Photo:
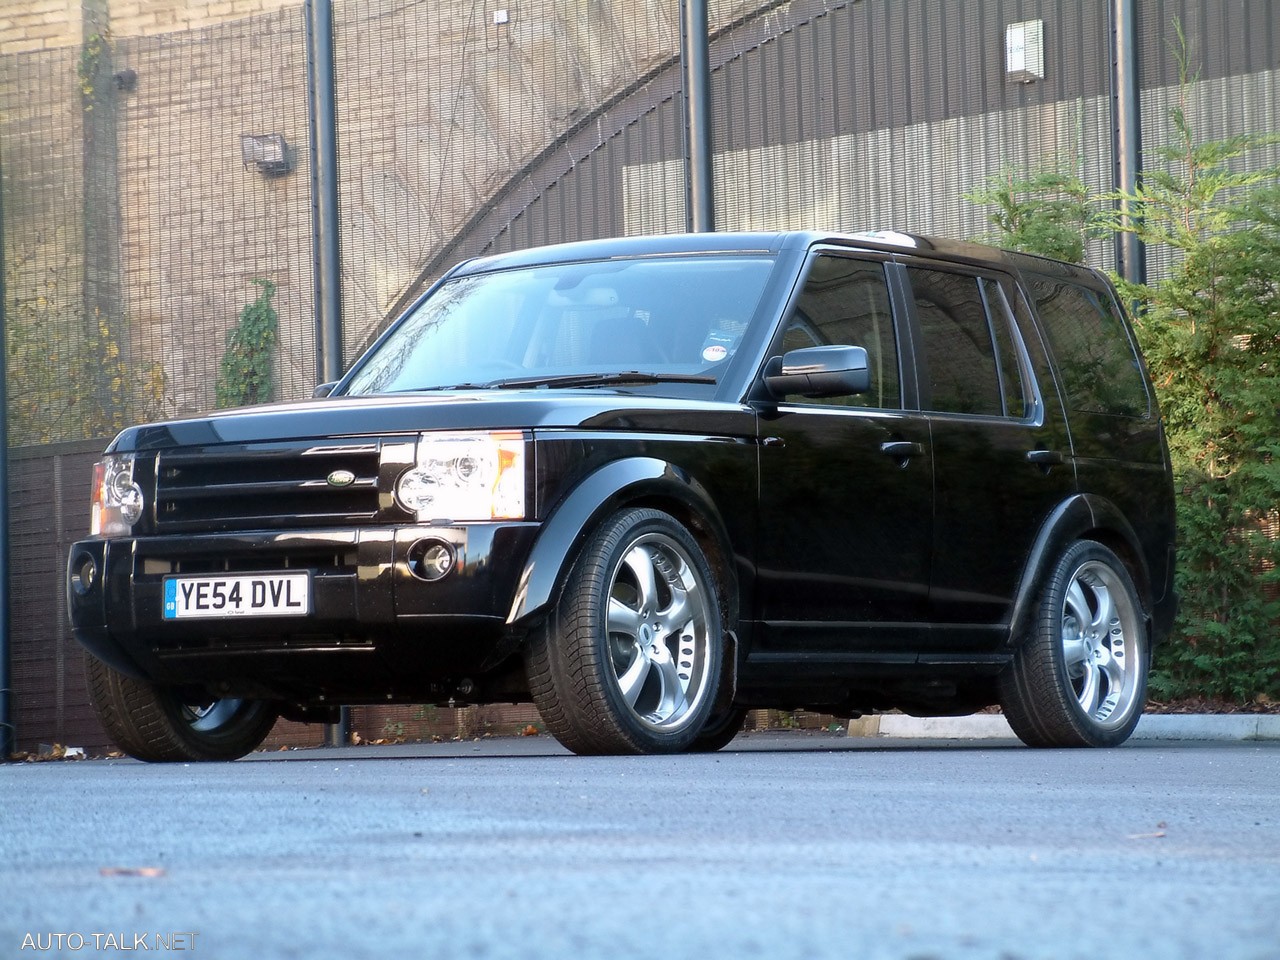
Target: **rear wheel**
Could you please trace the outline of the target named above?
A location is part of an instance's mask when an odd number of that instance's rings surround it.
[[[1014,732],[1028,745],[1047,747],[1086,746],[1114,746],[1124,742],[1135,729],[1144,707],[1150,653],[1145,618],[1132,579],[1120,559],[1107,547],[1092,541],[1077,541],[1062,555],[1043,588],[1035,627],[999,680],[1002,708]]]
[[[86,671],[91,702],[108,736],[123,751],[140,760],[154,762],[232,760],[252,752],[265,740],[278,716],[275,705],[267,701],[212,697],[197,690],[162,686],[122,674],[91,655],[86,655]]]
[[[545,629],[531,641],[526,660],[531,691],[548,729],[568,748],[580,754],[668,753],[690,749],[704,729],[716,698],[723,656],[721,608],[710,566],[693,536],[670,515],[651,509],[626,509],[605,522],[589,540],[564,584],[558,606]]]

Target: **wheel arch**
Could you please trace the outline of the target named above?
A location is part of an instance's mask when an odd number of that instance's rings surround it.
[[[732,545],[720,512],[704,486],[684,469],[664,460],[648,457],[632,457],[610,462],[587,476],[558,504],[546,520],[520,575],[518,589],[507,615],[508,626],[532,622],[540,618],[556,598],[559,586],[580,552],[589,533],[614,512],[629,507],[647,507],[668,513],[688,530],[703,551],[718,581],[728,629],[735,627],[740,610],[739,585]]]
[[[1122,512],[1111,501],[1094,494],[1076,494],[1061,502],[1043,523],[1033,544],[1021,577],[1011,617],[1009,645],[1015,648],[1025,640],[1035,615],[1037,602],[1046,576],[1059,556],[1075,540],[1092,540],[1105,546],[1118,556],[1125,566],[1138,592],[1144,618],[1150,631],[1153,603],[1151,575],[1136,532]]]

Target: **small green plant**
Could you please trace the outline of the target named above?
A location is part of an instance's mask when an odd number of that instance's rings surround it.
[[[1105,212],[1100,209],[1090,189],[1067,162],[1053,161],[1032,171],[1021,173],[1009,167],[988,178],[983,186],[963,195],[969,202],[994,208],[987,216],[997,232],[994,238],[1000,246],[1083,264],[1087,241],[1105,233]]]
[[[84,42],[77,67],[77,77],[82,99],[83,109],[87,112],[92,111],[94,103],[101,89],[103,78],[103,65],[110,52],[110,42],[106,34],[94,32]]]
[[[251,281],[261,289],[259,295],[242,309],[236,326],[229,332],[216,387],[216,406],[223,408],[266,402],[273,398],[274,388],[273,362],[278,326],[278,315],[271,302],[276,290],[275,284],[270,280],[258,278]]]
[[[439,719],[439,707],[429,704],[424,704],[417,707],[411,716],[411,720],[425,722],[428,724],[435,724]]]
[[[5,329],[9,398],[7,414],[11,444],[20,445],[109,437],[124,426],[133,402],[132,390],[116,329],[124,324],[112,324],[100,313],[86,324],[84,302],[64,291],[62,277],[71,272],[75,256],[57,235],[16,251],[5,264],[6,304]],[[152,373],[138,391],[144,404],[156,388],[163,390],[163,374]],[[49,270],[32,270],[33,264],[48,263]]]
[[[387,718],[384,722],[381,737],[383,739],[403,739],[405,732],[405,727],[403,722],[397,721]]]

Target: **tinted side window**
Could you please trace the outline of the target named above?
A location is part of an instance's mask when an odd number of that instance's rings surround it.
[[[1060,375],[1069,407],[1078,411],[1143,416],[1149,412],[1149,403],[1136,354],[1111,298],[1096,290],[1063,280],[1030,275],[1028,284]]]
[[[871,389],[863,395],[816,399],[797,396],[786,398],[788,402],[814,403],[899,409],[901,405],[898,352],[887,285],[883,265],[876,262],[824,255],[815,258],[794,312],[783,335],[782,351],[827,344],[859,346],[867,350]]]
[[[996,351],[977,277],[912,267],[908,269],[923,345],[923,353],[926,370],[922,372],[923,402],[926,409],[943,412],[998,416],[1004,412]]]
[[[1028,382],[1029,372],[1023,369],[1022,356],[1014,339],[1014,324],[1010,308],[998,282],[989,278],[983,278],[981,283],[995,340],[998,363],[1004,392],[1005,415],[1018,419],[1026,417],[1031,403],[1031,395]]]

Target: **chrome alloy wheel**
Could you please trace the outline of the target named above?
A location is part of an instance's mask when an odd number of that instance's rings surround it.
[[[213,732],[223,729],[237,714],[242,708],[245,701],[237,698],[213,699],[200,703],[183,702],[179,706],[179,713],[181,717],[194,732]]]
[[[1073,574],[1064,598],[1061,629],[1064,667],[1078,703],[1085,716],[1103,728],[1118,727],[1129,721],[1140,692],[1145,689],[1144,678],[1145,663],[1140,646],[1142,623],[1130,593],[1110,566],[1095,559],[1082,564]]]
[[[684,729],[699,712],[699,707],[709,692],[711,650],[708,591],[683,547],[664,533],[647,533],[632,543],[612,572],[607,595],[608,650],[613,677],[624,704],[642,725],[657,732],[672,733]]]

